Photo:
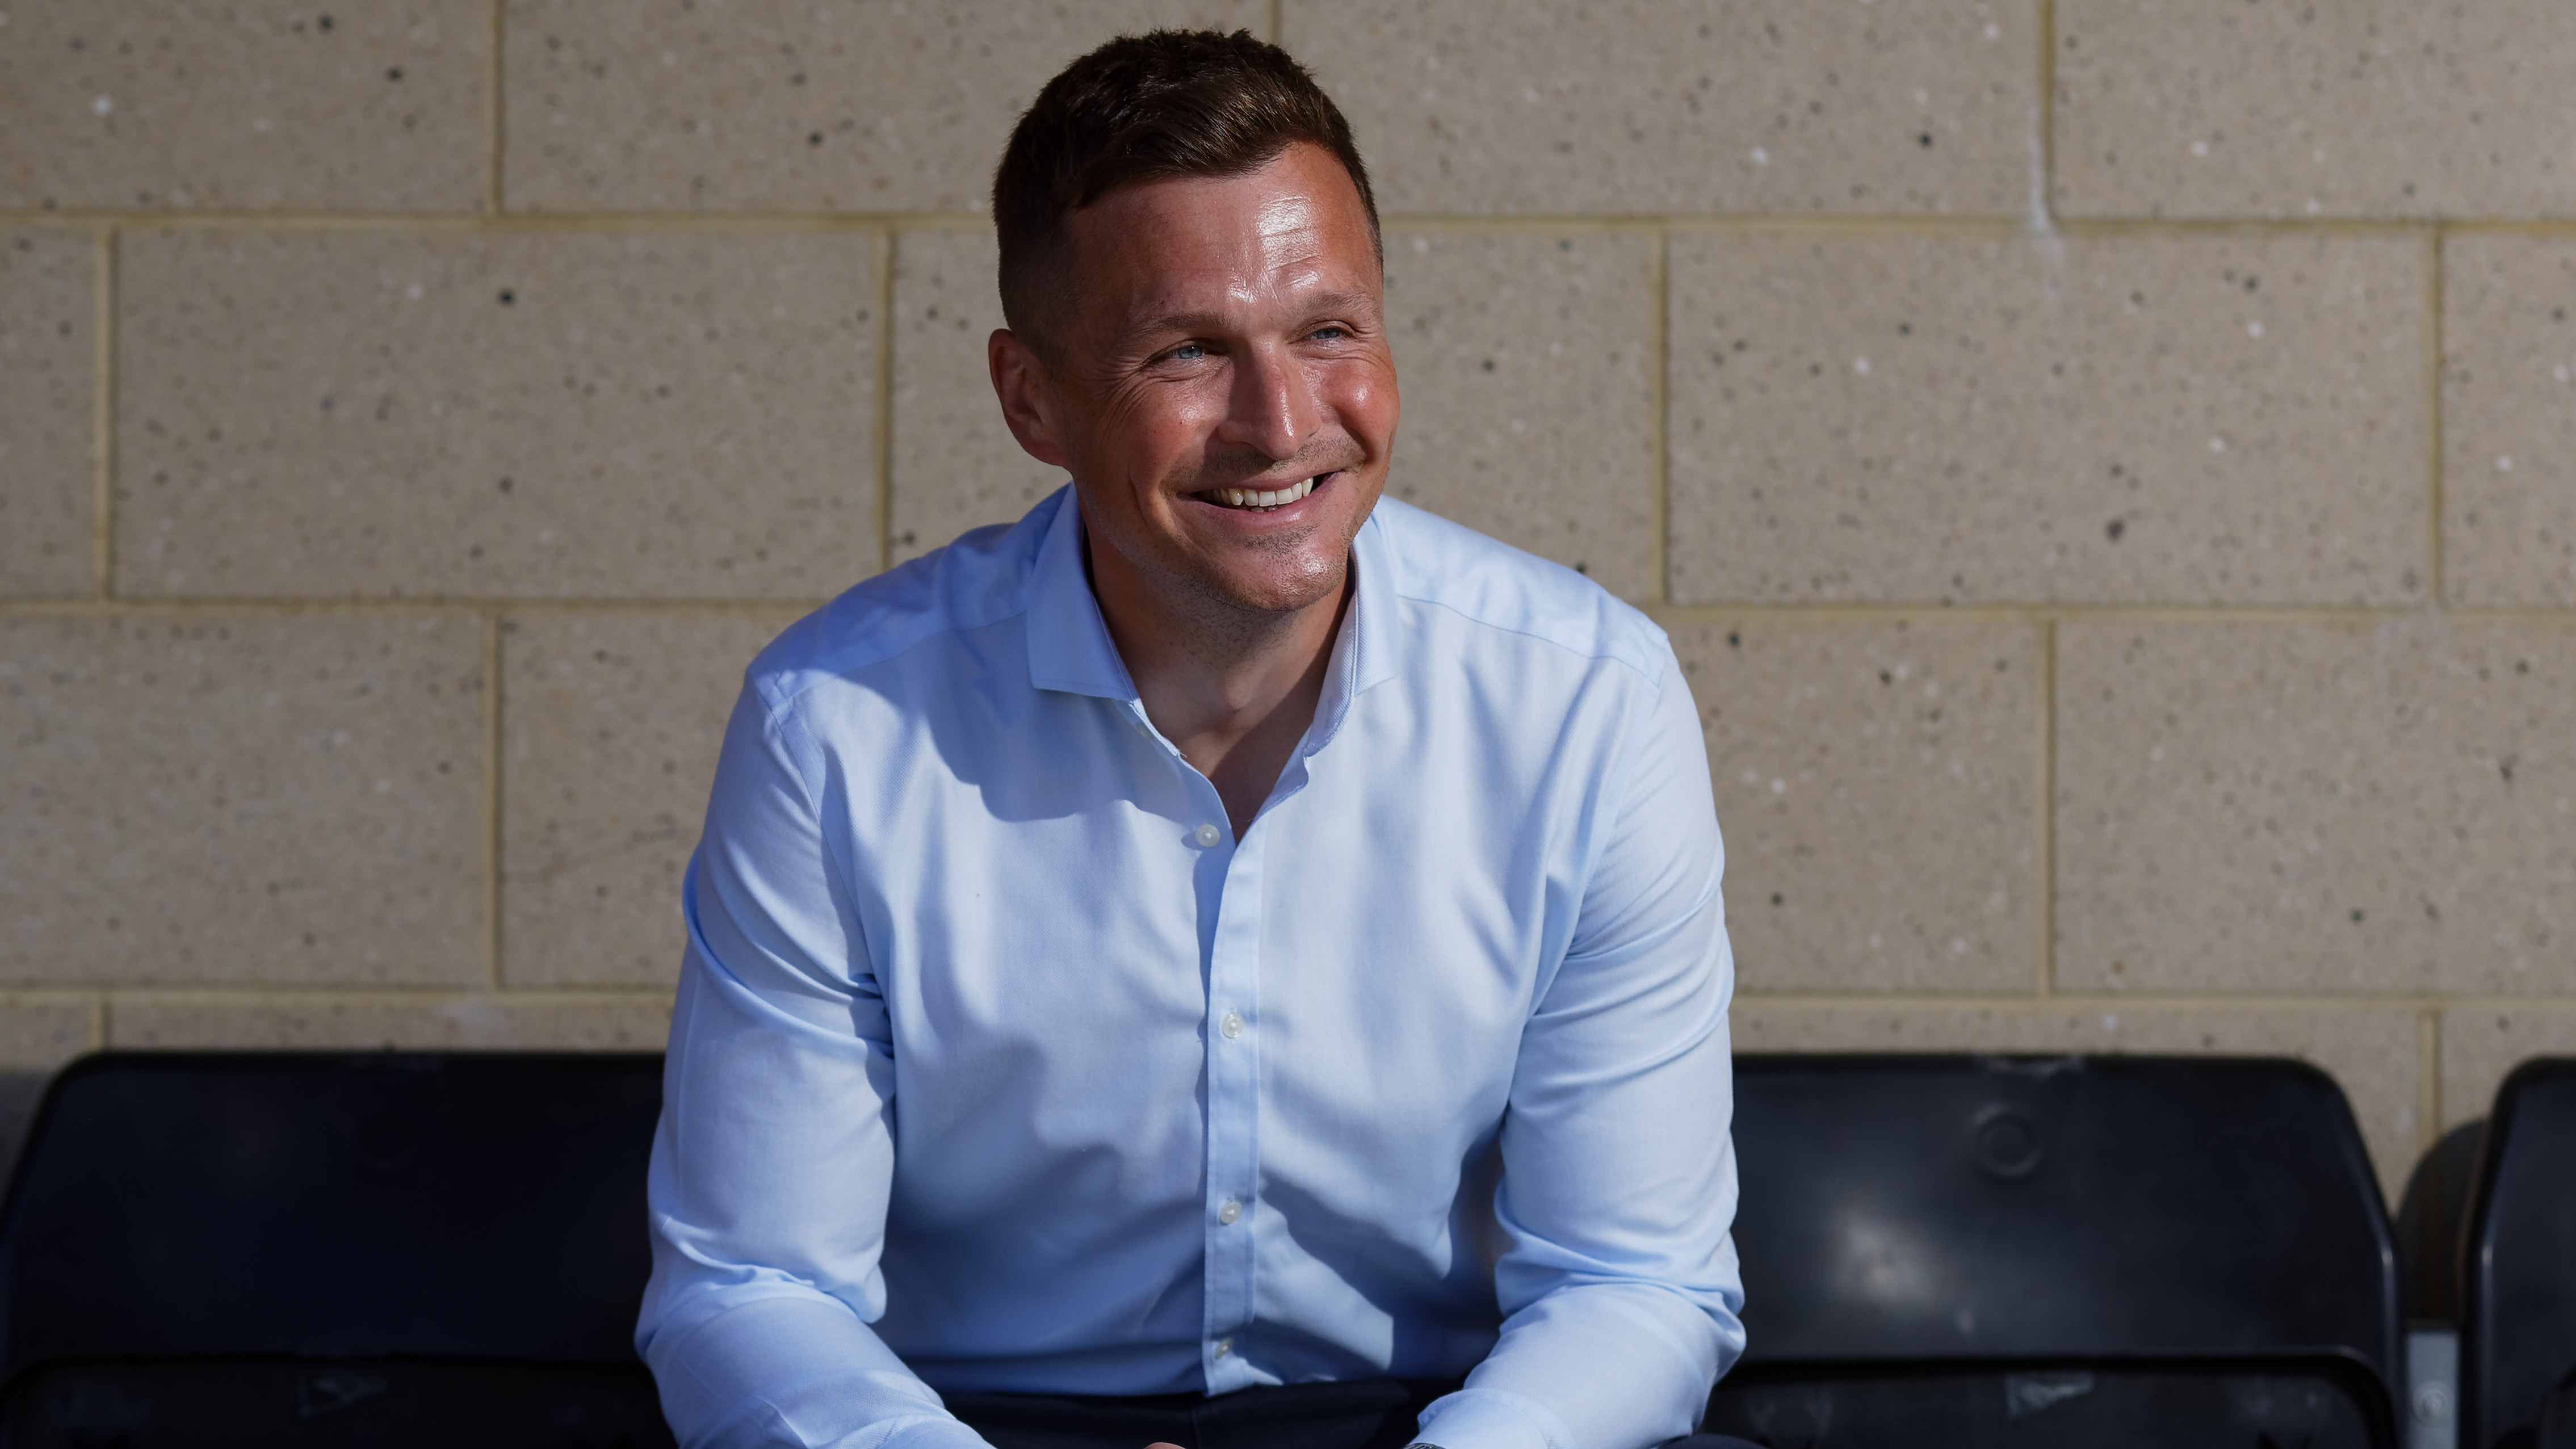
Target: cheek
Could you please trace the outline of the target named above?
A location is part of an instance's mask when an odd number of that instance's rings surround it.
[[[1095,434],[1110,451],[1155,473],[1174,459],[1196,455],[1205,437],[1223,421],[1226,400],[1222,386],[1196,379],[1121,390],[1101,412]]]
[[[1400,409],[1396,378],[1391,364],[1373,359],[1335,364],[1320,381],[1321,390],[1349,433],[1373,450],[1382,447],[1394,432]]]

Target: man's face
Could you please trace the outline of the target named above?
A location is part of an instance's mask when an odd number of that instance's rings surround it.
[[[1366,214],[1353,182],[1327,151],[1299,143],[1259,170],[1239,177],[1158,182],[1122,188],[1069,218],[1078,286],[1043,371],[1044,431],[1075,479],[1100,574],[1121,563],[1141,576],[1246,610],[1289,612],[1334,596],[1343,582],[1350,543],[1382,492],[1399,405],[1382,316],[1382,282]],[[1047,456],[1014,418],[1025,444]]]

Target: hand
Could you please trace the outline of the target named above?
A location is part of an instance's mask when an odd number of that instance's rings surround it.
[[[1162,1441],[1157,1441],[1146,1446],[1145,1449],[1181,1449],[1181,1446]]]

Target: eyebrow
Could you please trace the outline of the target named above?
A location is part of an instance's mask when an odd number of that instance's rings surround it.
[[[1166,332],[1191,333],[1220,333],[1228,329],[1226,321],[1220,314],[1204,311],[1186,311],[1162,314],[1143,321],[1128,329],[1129,336]],[[1309,316],[1362,310],[1371,300],[1366,292],[1346,291],[1326,294],[1313,298],[1305,310]]]

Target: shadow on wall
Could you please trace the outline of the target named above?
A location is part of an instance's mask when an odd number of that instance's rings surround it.
[[[2474,1175],[2487,1119],[2479,1118],[2449,1130],[2417,1163],[2398,1206],[2394,1228],[2401,1259],[2402,1312],[2408,1320],[2457,1322],[2460,1315],[2458,1259],[2464,1222],[2475,1186]]]

